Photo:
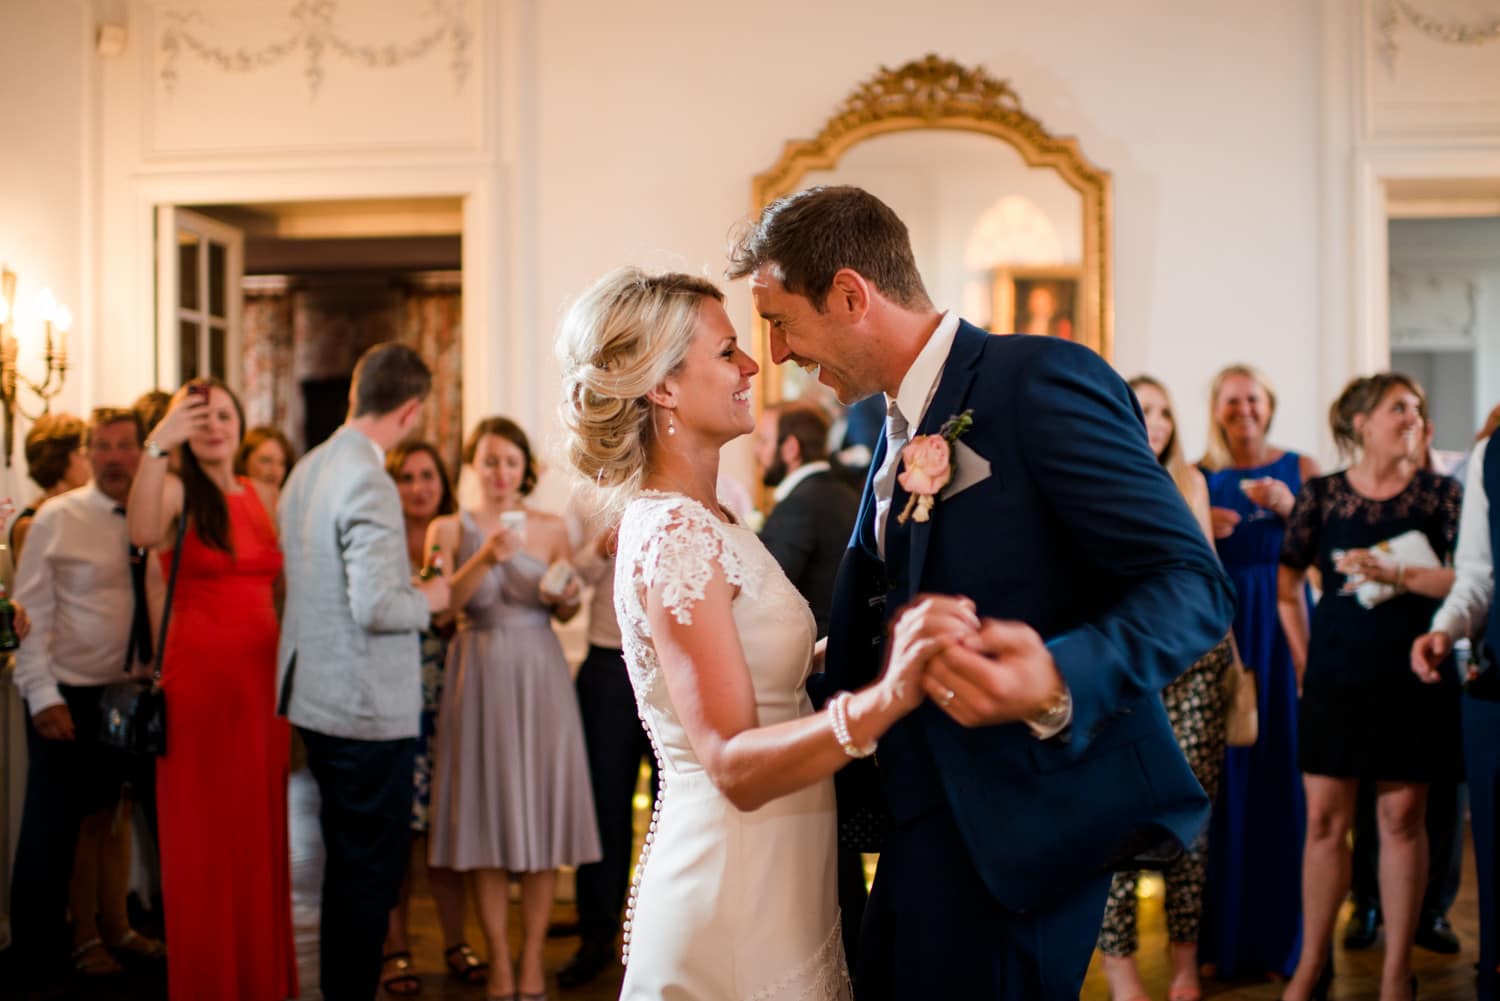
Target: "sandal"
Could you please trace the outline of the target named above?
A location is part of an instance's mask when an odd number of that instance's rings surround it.
[[[484,982],[488,974],[488,964],[480,960],[467,942],[460,942],[444,950],[443,956],[451,976],[460,983],[468,985],[476,985]]]
[[[422,986],[421,980],[412,970],[412,954],[406,950],[382,954],[382,974],[381,985],[384,990],[393,995],[402,996],[412,996],[420,993]]]
[[[162,941],[142,935],[131,929],[117,942],[109,946],[110,950],[128,960],[141,960],[156,961],[165,958],[166,949]]]
[[[75,949],[71,954],[75,971],[87,977],[101,977],[117,975],[123,973],[124,969],[105,947],[103,941],[97,937],[87,941]]]

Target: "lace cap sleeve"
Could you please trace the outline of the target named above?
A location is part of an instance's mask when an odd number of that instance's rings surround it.
[[[1281,564],[1297,570],[1304,570],[1314,562],[1317,556],[1320,533],[1324,516],[1322,498],[1326,478],[1319,477],[1306,482],[1297,495],[1293,509],[1288,517],[1280,557]]]
[[[663,606],[682,625],[691,625],[693,607],[703,599],[717,569],[732,586],[739,587],[745,583],[745,572],[742,560],[727,538],[723,525],[700,505],[685,498],[675,498],[668,502],[651,506],[634,528],[638,533],[637,582],[647,589],[658,588]]]

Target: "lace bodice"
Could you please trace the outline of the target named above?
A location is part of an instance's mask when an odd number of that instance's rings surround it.
[[[615,602],[625,657],[640,708],[669,770],[696,769],[696,764],[659,675],[660,666],[645,608],[647,588],[659,588],[663,605],[679,623],[688,624],[716,574],[737,590],[731,609],[752,681],[761,726],[794,718],[812,710],[803,687],[809,670],[815,627],[809,607],[753,532],[744,527],[723,522],[702,505],[682,495],[649,492],[632,502],[622,519],[615,575]]]

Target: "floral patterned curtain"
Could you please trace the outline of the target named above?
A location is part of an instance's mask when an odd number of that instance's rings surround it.
[[[433,370],[433,390],[425,410],[421,436],[437,445],[456,475],[462,435],[461,293],[457,275],[383,276],[288,280],[247,278],[243,308],[244,356],[243,401],[248,425],[271,424],[283,430],[300,453],[306,450],[302,382],[348,376],[360,354],[374,344],[397,339],[415,348]]]
[[[433,384],[424,413],[422,437],[436,445],[448,464],[450,476],[457,480],[462,438],[462,301],[457,282],[444,286],[411,287],[405,295],[405,314],[401,339],[418,351],[433,372]]]

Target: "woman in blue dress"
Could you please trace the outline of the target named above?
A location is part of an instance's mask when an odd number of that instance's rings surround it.
[[[1234,365],[1224,369],[1213,379],[1208,444],[1200,467],[1207,478],[1217,550],[1236,590],[1237,606],[1233,630],[1244,664],[1255,671],[1258,689],[1259,735],[1253,747],[1229,749],[1210,828],[1211,852],[1199,956],[1221,980],[1260,974],[1291,975],[1300,948],[1301,862],[1305,823],[1305,805],[1297,751],[1298,685],[1292,657],[1278,620],[1277,579],[1286,521],[1304,481],[1320,472],[1314,459],[1269,444],[1266,436],[1275,412],[1275,394],[1264,377],[1250,366]]]

